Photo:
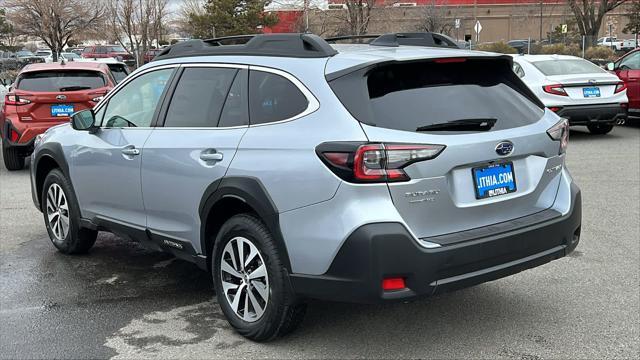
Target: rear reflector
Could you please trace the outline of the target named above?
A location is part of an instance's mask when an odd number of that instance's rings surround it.
[[[559,112],[557,111],[561,110],[561,107],[550,107],[549,109],[554,112]]]
[[[389,278],[383,279],[382,283],[382,287],[383,291],[387,291],[400,290],[406,288],[405,282],[404,278],[399,277],[397,278]]]
[[[16,131],[14,129],[10,129],[9,132],[9,137],[10,141],[15,142],[16,142],[19,140],[20,136],[20,134]]]

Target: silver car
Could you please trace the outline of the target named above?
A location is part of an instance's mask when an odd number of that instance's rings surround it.
[[[182,42],[164,50],[155,60],[132,73],[92,109],[74,114],[71,123],[52,128],[37,139],[31,169],[33,200],[42,213],[52,243],[63,253],[84,253],[93,246],[98,229],[111,231],[193,262],[211,273],[219,305],[230,323],[240,334],[257,341],[269,340],[293,330],[302,321],[307,298],[366,303],[410,300],[496,279],[564,257],[578,245],[581,226],[581,194],[564,164],[568,139],[568,122],[546,108],[512,71],[512,57],[450,48],[437,42],[436,34],[386,34],[368,44],[331,44],[313,34],[252,35],[245,44],[224,45],[218,40]]]

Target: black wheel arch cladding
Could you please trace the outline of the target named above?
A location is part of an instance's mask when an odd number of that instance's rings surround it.
[[[203,195],[199,207],[199,214],[201,221],[200,239],[202,252],[206,252],[208,241],[214,241],[206,237],[213,235],[206,233],[207,223],[216,217],[215,205],[220,201],[231,197],[239,200],[243,202],[254,211],[259,218],[263,221],[271,233],[277,245],[280,256],[286,269],[290,272],[291,268],[288,254],[280,228],[278,210],[264,186],[259,179],[252,177],[244,177],[233,176],[221,178],[213,182],[208,186]]]

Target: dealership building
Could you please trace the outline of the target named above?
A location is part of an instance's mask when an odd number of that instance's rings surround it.
[[[574,17],[565,0],[378,0],[371,12],[371,18],[367,32],[374,33],[422,31],[427,18],[436,17],[442,19],[450,35],[461,40],[465,39],[465,35],[475,40],[476,36],[474,29],[476,23],[480,22],[482,29],[479,35],[479,42],[507,41],[514,39],[525,39],[529,37],[533,39],[546,38],[548,32],[552,32],[559,25],[570,23]],[[327,36],[339,34],[345,34],[349,32],[344,26],[346,7],[343,0],[311,1],[314,10],[309,11],[309,27],[312,32]],[[302,1],[292,2],[297,5],[285,5],[273,9],[278,15],[280,21],[265,32],[295,32],[304,29],[303,12],[299,5]],[[600,35],[605,36],[609,31],[619,38],[633,38],[632,34],[623,34],[621,30],[626,25],[631,8],[631,1],[605,15]]]

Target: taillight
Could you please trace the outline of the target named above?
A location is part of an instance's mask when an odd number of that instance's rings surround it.
[[[555,85],[549,85],[543,86],[544,93],[545,92],[551,94],[563,96],[568,96],[568,95],[562,85],[558,84],[553,84]]]
[[[30,100],[19,97],[19,95],[11,94],[7,94],[5,97],[5,104],[8,105],[13,105],[18,106],[28,104],[32,103],[31,102]]]
[[[568,120],[563,118],[557,123],[549,129],[548,128],[547,133],[553,141],[560,141],[560,149],[559,153],[561,154],[565,153],[568,146],[569,138],[569,124]]]
[[[560,107],[549,107],[549,110],[554,111],[552,112],[557,112],[563,108]]]
[[[411,180],[403,169],[412,163],[432,159],[438,156],[445,149],[444,145],[385,144],[379,143],[367,144],[349,143],[326,143],[319,146],[316,151],[323,161],[333,172],[344,180],[351,182],[363,183],[380,182],[397,182]]]
[[[627,89],[626,83],[625,82],[621,82],[616,85],[616,87],[614,93],[618,93],[623,91]]]
[[[9,138],[11,142],[16,142],[19,140],[20,136],[20,134],[12,128],[9,128],[8,134],[8,138]]]

